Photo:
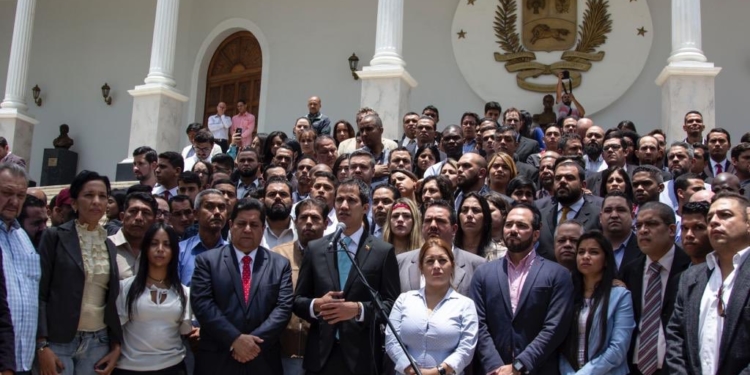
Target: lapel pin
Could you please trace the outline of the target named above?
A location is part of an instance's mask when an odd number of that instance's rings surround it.
[[[365,246],[365,250],[368,251],[370,251],[371,246],[369,244]]]

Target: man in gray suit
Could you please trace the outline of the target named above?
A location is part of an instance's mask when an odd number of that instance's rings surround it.
[[[737,374],[750,372],[750,324],[747,318],[747,312],[750,308],[750,263],[748,259],[750,244],[750,225],[748,221],[749,204],[746,198],[735,193],[721,193],[711,206],[708,214],[709,240],[715,250],[707,256],[706,262],[689,268],[682,274],[673,313],[667,327],[667,343],[666,364],[670,374]]]
[[[422,229],[422,238],[439,238],[446,242],[452,244],[457,228],[457,216],[452,204],[444,200],[436,200],[429,203],[425,211]],[[481,257],[454,246],[453,248],[455,263],[453,279],[453,286],[460,294],[468,295],[470,285],[474,270],[487,261]],[[424,284],[424,279],[420,273],[418,265],[419,248],[397,256],[401,289],[402,293],[407,291],[420,289]]]

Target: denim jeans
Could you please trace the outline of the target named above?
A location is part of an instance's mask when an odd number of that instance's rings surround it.
[[[99,331],[93,332],[77,332],[74,339],[68,343],[50,343],[49,347],[55,354],[63,364],[64,370],[58,374],[65,375],[97,375],[95,371],[95,364],[110,352],[110,344],[106,328]]]
[[[303,358],[294,358],[282,357],[282,366],[284,375],[304,375],[303,362]]]

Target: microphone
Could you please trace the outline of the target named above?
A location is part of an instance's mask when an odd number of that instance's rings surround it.
[[[346,224],[340,222],[336,225],[336,229],[328,245],[328,247],[329,251],[335,249],[335,245],[340,237],[342,235],[344,230],[346,230]]]

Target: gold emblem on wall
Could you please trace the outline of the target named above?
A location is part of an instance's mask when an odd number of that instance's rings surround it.
[[[555,92],[557,84],[542,84],[528,81],[529,78],[536,78],[543,75],[555,75],[560,71],[569,69],[574,88],[580,86],[582,78],[581,72],[589,71],[593,61],[600,61],[604,58],[605,52],[596,49],[606,42],[608,33],[612,31],[612,23],[607,0],[587,0],[582,24],[577,26],[577,0],[499,0],[495,17],[494,28],[498,43],[503,53],[494,52],[495,61],[505,63],[506,70],[511,73],[517,73],[516,79],[518,86],[526,90],[537,92]],[[535,61],[536,55],[533,51],[563,51],[559,61],[552,64],[543,64]],[[517,3],[523,4],[522,13],[522,33],[519,37],[516,26],[517,20]],[[570,49],[575,45],[575,50]]]

